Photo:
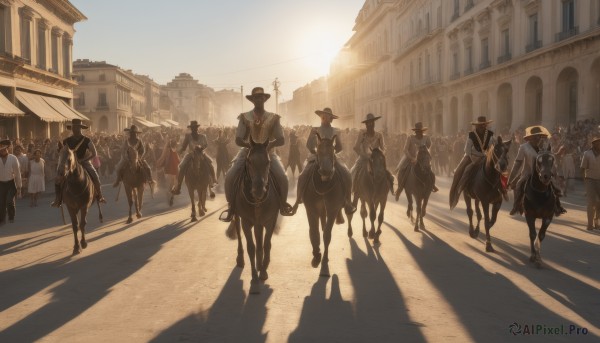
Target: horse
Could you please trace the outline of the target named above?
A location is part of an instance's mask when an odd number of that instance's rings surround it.
[[[217,155],[216,162],[217,166],[216,175],[217,180],[222,174],[224,178],[225,177],[229,164],[230,166],[231,160],[230,155],[227,146],[230,140],[223,140],[219,139],[215,142],[217,142]]]
[[[427,204],[432,191],[433,183],[431,176],[432,171],[431,166],[431,162],[432,158],[428,149],[425,145],[421,145],[417,152],[416,159],[416,163],[410,166],[404,188],[408,202],[407,215],[414,224],[414,231],[417,232],[421,229],[425,229],[424,220],[426,213]],[[413,197],[416,204],[417,217],[413,219]]]
[[[486,252],[493,252],[495,251],[492,245],[490,231],[497,219],[497,215],[503,200],[503,189],[502,178],[505,178],[509,164],[508,159],[508,154],[512,141],[503,142],[501,137],[497,137],[497,142],[486,150],[485,159],[482,164],[475,174],[471,182],[465,187],[463,195],[466,206],[466,211],[469,218],[469,233],[470,237],[476,239],[479,235],[482,216],[480,208],[480,203],[483,210],[484,222],[486,233]],[[472,199],[475,199],[475,207],[477,218],[477,227],[473,226],[473,218]],[[492,207],[490,216],[490,204]]]
[[[358,188],[358,196],[361,202],[361,208],[360,213],[362,218],[363,228],[363,237],[368,237],[374,240],[374,244],[380,244],[381,226],[383,222],[385,209],[387,202],[387,195],[390,190],[390,186],[388,179],[386,158],[383,152],[379,148],[371,149],[371,154],[366,166],[366,171],[361,173],[357,180],[360,184]],[[366,229],[365,219],[367,216],[366,204],[369,208],[369,215],[371,223],[371,228],[368,233]],[[378,224],[377,231],[375,231],[375,221],[379,207]]]
[[[265,281],[269,278],[267,270],[270,263],[271,240],[277,223],[280,205],[280,197],[277,191],[275,181],[270,172],[270,158],[268,148],[269,141],[262,143],[257,143],[250,139],[250,143],[245,160],[245,165],[240,177],[232,184],[225,184],[226,189],[233,186],[236,191],[233,202],[235,214],[233,223],[238,241],[238,250],[237,263],[238,267],[244,267],[243,250],[240,232],[240,222],[246,239],[248,254],[250,260],[252,277],[250,291],[251,295],[260,293],[259,280]],[[254,238],[252,231],[254,227]],[[256,237],[256,246],[254,241]]]
[[[85,237],[85,231],[87,212],[94,201],[96,192],[94,184],[91,178],[76,158],[73,151],[66,145],[60,150],[57,166],[57,180],[63,184],[62,190],[62,202],[67,207],[71,220],[74,237],[74,242],[73,255],[80,254],[82,249],[87,248],[87,243]],[[102,222],[102,212],[98,201],[99,221]],[[81,242],[78,241],[78,230],[81,231]]]
[[[133,147],[129,146],[126,152],[127,156],[127,165],[123,172],[123,176],[122,180],[129,207],[129,215],[126,223],[128,224],[132,222],[132,207],[135,203],[135,208],[136,216],[138,219],[142,217],[141,211],[143,203],[143,199],[145,178],[143,171],[139,164],[139,158],[137,150]]]
[[[339,171],[335,169],[336,159],[334,143],[336,139],[335,134],[331,139],[322,137],[317,133],[316,159],[304,191],[304,201],[309,227],[309,234],[312,247],[313,258],[311,264],[313,268],[317,268],[322,261],[320,276],[330,277],[328,263],[332,229],[338,215],[344,206],[346,197],[344,192],[350,192],[350,189],[344,189],[344,181]],[[320,241],[319,222],[323,232],[324,252],[322,256],[320,249]],[[352,229],[351,224],[352,214],[346,214],[348,219],[348,236],[352,237]],[[298,185],[297,192],[302,192]]]
[[[192,206],[191,219],[192,223],[198,220],[196,216],[195,191],[198,195],[198,213],[200,217],[204,216],[207,212],[206,205],[207,192],[210,176],[208,169],[210,167],[206,161],[206,157],[204,154],[204,147],[196,146],[192,153],[192,157],[185,173],[185,180]]]
[[[555,214],[554,210],[556,199],[556,195],[552,189],[551,181],[553,174],[555,160],[555,156],[550,152],[545,150],[541,150],[536,159],[534,172],[526,182],[524,189],[523,207],[526,220],[529,230],[531,253],[530,261],[535,263],[536,267],[540,268],[542,264],[541,253],[541,243],[545,237],[546,231],[552,221]],[[538,233],[536,231],[536,219],[541,219],[542,223]]]

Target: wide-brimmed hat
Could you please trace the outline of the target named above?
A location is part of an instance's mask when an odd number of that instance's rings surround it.
[[[142,133],[142,131],[140,131],[138,127],[134,124],[133,126],[132,124],[130,128],[125,128],[124,131],[127,132]]]
[[[597,141],[600,141],[600,135],[597,135],[593,137],[591,141],[591,145],[592,144]],[[0,141],[0,145],[1,147],[1,143]]]
[[[525,129],[525,134],[524,138],[541,135],[544,136],[550,136],[550,132],[544,127],[539,125],[537,126],[532,126]]]
[[[190,121],[190,123],[187,127],[187,128],[198,127],[200,126],[196,120],[192,120],[194,121]]]
[[[370,121],[375,121],[381,118],[381,116],[376,116],[371,113],[370,113],[366,115],[365,120],[362,121],[362,123],[366,123]]]
[[[332,119],[338,119],[339,117],[333,114],[332,109],[327,107],[322,110],[318,110],[314,113],[320,116],[324,115],[328,115],[331,116]]]
[[[0,140],[0,150],[3,149],[10,147],[12,144],[12,142],[8,139],[4,139],[6,140]]]
[[[428,130],[428,127],[424,127],[422,122],[416,122],[414,128],[413,128],[410,130],[416,131],[420,131],[422,132]]]
[[[492,120],[487,120],[486,116],[479,116],[475,122],[471,122],[472,125],[487,125],[494,121]]]
[[[79,127],[82,129],[88,129],[88,126],[87,126],[83,124],[82,123],[81,119],[72,119],[71,124],[66,126],[68,130],[72,130],[72,127],[78,126]]]
[[[252,89],[251,94],[246,96],[247,99],[251,101],[252,101],[257,97],[265,97],[265,101],[269,99],[270,98],[270,94],[264,92],[264,89],[261,87],[256,87]]]

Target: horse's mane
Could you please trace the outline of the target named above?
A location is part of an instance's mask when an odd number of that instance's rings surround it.
[[[73,154],[72,150],[65,144],[59,152],[58,163],[57,163],[59,167],[63,165],[65,163],[69,156]],[[76,162],[74,158],[70,160],[70,165],[68,166],[68,170],[73,170],[75,166]]]

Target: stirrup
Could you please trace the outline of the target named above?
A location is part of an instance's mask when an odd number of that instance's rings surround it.
[[[56,199],[51,203],[51,207],[60,208],[62,205],[62,201],[60,199]]]
[[[223,222],[231,222],[233,219],[234,215],[233,211],[229,208],[221,213],[219,217],[219,220]]]

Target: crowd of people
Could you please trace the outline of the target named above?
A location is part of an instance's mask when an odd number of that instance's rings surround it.
[[[16,157],[16,162],[9,165],[4,161],[2,174],[4,179],[0,179],[0,208],[0,223],[6,222],[6,211],[10,222],[14,220],[14,199],[9,199],[6,195],[19,196],[29,193],[30,199],[29,206],[39,206],[39,195],[46,191],[46,183],[54,182],[59,154],[63,140],[70,135],[70,131],[66,131],[54,139],[43,138],[4,140],[0,147]],[[567,127],[554,127],[545,144],[557,157],[557,182],[565,197],[572,190],[571,179],[583,178],[581,164],[585,151],[590,149],[594,135],[598,133],[598,121],[591,119],[577,122]],[[139,134],[144,146],[145,153],[143,157],[150,167],[153,177],[168,195],[177,182],[178,167],[185,151],[180,150],[187,128],[164,128],[151,129]],[[96,146],[97,156],[91,161],[103,182],[113,182],[116,176],[116,168],[121,158],[123,143],[127,136],[127,132],[112,134],[97,132],[84,132]],[[431,135],[431,150],[433,171],[439,176],[452,176],[463,156],[468,132],[460,132],[454,135]],[[207,136],[206,154],[220,161],[230,161],[239,148],[235,141],[236,128],[232,126],[202,126],[199,131]],[[296,160],[304,161],[309,153],[305,146],[313,127],[306,125],[283,128],[286,145],[275,148],[282,160],[286,170],[296,166],[301,169]],[[404,146],[411,134],[390,132],[384,129],[381,133],[390,171],[396,174],[395,168],[404,155]],[[513,140],[509,156],[513,161],[516,156],[518,147],[523,142],[524,128],[520,128],[512,132],[504,129],[501,133],[503,140]],[[341,129],[338,138],[343,146],[352,147],[355,143],[361,129]],[[2,183],[11,177],[6,170],[14,164],[18,165],[19,175],[13,177],[16,189],[14,194],[8,193]],[[356,159],[356,152],[347,147],[338,154],[339,159],[349,165],[353,164]],[[216,180],[220,180],[227,170],[217,170]]]

